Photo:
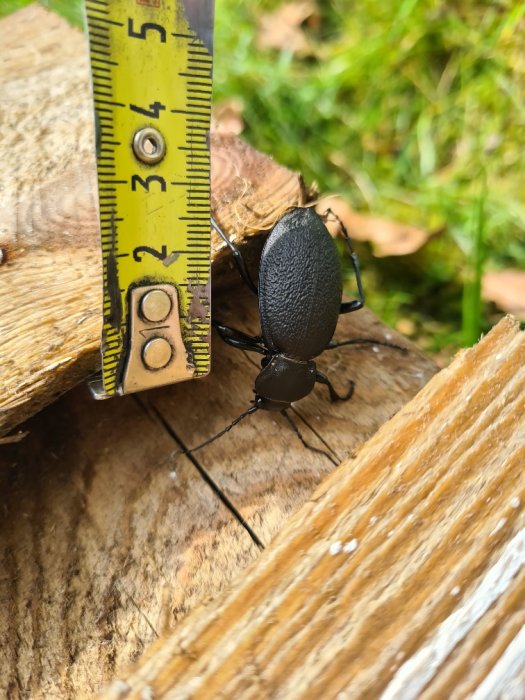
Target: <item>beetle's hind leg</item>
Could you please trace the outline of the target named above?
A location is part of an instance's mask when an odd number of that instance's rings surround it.
[[[352,265],[357,286],[358,294],[358,299],[347,302],[342,302],[340,306],[340,314],[344,314],[359,310],[365,305],[365,296],[362,284],[359,259],[353,247],[352,241],[345,226],[339,216],[329,207],[322,216],[326,221],[331,215],[339,226],[349,252]]]
[[[397,350],[403,353],[408,353],[408,349],[396,344],[372,338],[354,338],[337,341],[332,340],[330,342],[325,350],[333,349],[344,346],[353,345],[365,345],[380,346]]]
[[[211,225],[217,233],[227,245],[231,251],[234,257],[234,262],[241,277],[245,283],[255,295],[258,295],[258,290],[251,277],[246,267],[243,256],[238,248],[228,237],[222,230],[214,218],[211,216]]]
[[[316,373],[316,383],[322,384],[327,386],[329,391],[330,399],[332,402],[339,401],[345,401],[349,400],[352,396],[354,391],[355,385],[353,381],[349,379],[349,386],[347,392],[343,395],[339,395],[335,389],[326,375],[318,371]]]
[[[337,467],[338,463],[330,453],[323,449],[314,447],[307,442],[297,426],[293,421],[291,417],[286,410],[282,410],[281,413],[287,421],[295,434],[299,439],[303,446],[307,449],[311,451],[325,456]]]
[[[233,347],[244,350],[256,352],[265,355],[268,353],[262,344],[264,339],[260,336],[250,336],[238,330],[225,325],[216,319],[212,319],[212,324],[219,334],[222,340]]]

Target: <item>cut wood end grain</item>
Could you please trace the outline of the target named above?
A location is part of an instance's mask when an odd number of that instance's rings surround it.
[[[523,640],[525,577],[525,488],[522,471],[525,457],[525,336],[512,318],[505,318],[475,347],[462,353],[368,441],[355,459],[348,460],[329,476],[230,592],[203,610],[190,615],[170,636],[155,643],[136,668],[101,695],[105,700],[140,698],[149,693],[156,698],[224,697],[247,698],[376,698],[412,700],[420,697],[481,698],[495,700],[512,691],[522,698],[524,673]]]

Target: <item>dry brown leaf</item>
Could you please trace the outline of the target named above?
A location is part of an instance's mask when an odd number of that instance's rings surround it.
[[[511,313],[521,319],[525,319],[525,271],[512,269],[496,272],[489,272],[484,274],[482,282],[482,293],[485,300],[494,302],[499,308],[508,313]]]
[[[259,49],[287,49],[295,53],[306,53],[309,49],[309,42],[302,29],[302,24],[315,14],[315,4],[307,0],[301,2],[294,2],[283,4],[273,13],[262,15],[260,21],[260,25],[257,37],[257,45]]]
[[[431,235],[422,229],[383,218],[356,213],[342,198],[336,196],[328,196],[321,199],[315,209],[322,214],[327,208],[331,208],[342,221],[353,239],[372,243],[375,257],[398,256],[407,255],[415,252],[423,246]],[[337,226],[334,222],[329,227],[333,232],[337,231]]]
[[[222,133],[228,133],[237,135],[241,134],[244,129],[244,122],[243,117],[244,105],[243,101],[237,98],[231,98],[221,102],[213,107],[211,127],[214,131]]]

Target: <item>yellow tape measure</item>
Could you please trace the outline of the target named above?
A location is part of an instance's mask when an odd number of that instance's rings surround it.
[[[210,124],[212,63],[213,0],[86,0],[97,134],[97,158],[104,287],[103,304],[102,383],[93,390],[101,398],[207,375],[210,362],[210,159],[208,133]]]

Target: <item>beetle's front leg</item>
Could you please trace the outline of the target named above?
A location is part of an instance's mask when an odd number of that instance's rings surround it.
[[[339,226],[349,252],[358,290],[358,299],[347,302],[342,302],[340,308],[340,314],[352,312],[363,308],[365,301],[365,296],[362,284],[359,260],[357,254],[354,249],[352,241],[345,226],[339,216],[329,207],[322,216],[326,221],[330,215],[333,217]]]
[[[236,348],[249,351],[257,352],[266,356],[267,352],[261,344],[264,339],[260,336],[250,336],[238,330],[225,325],[216,319],[212,319],[212,324],[218,332],[222,340],[228,344]]]
[[[329,391],[331,402],[340,401],[344,401],[348,400],[352,397],[354,390],[355,385],[353,381],[349,379],[349,387],[345,395],[339,395],[335,389],[326,375],[318,371],[316,373],[316,382],[327,386]]]

